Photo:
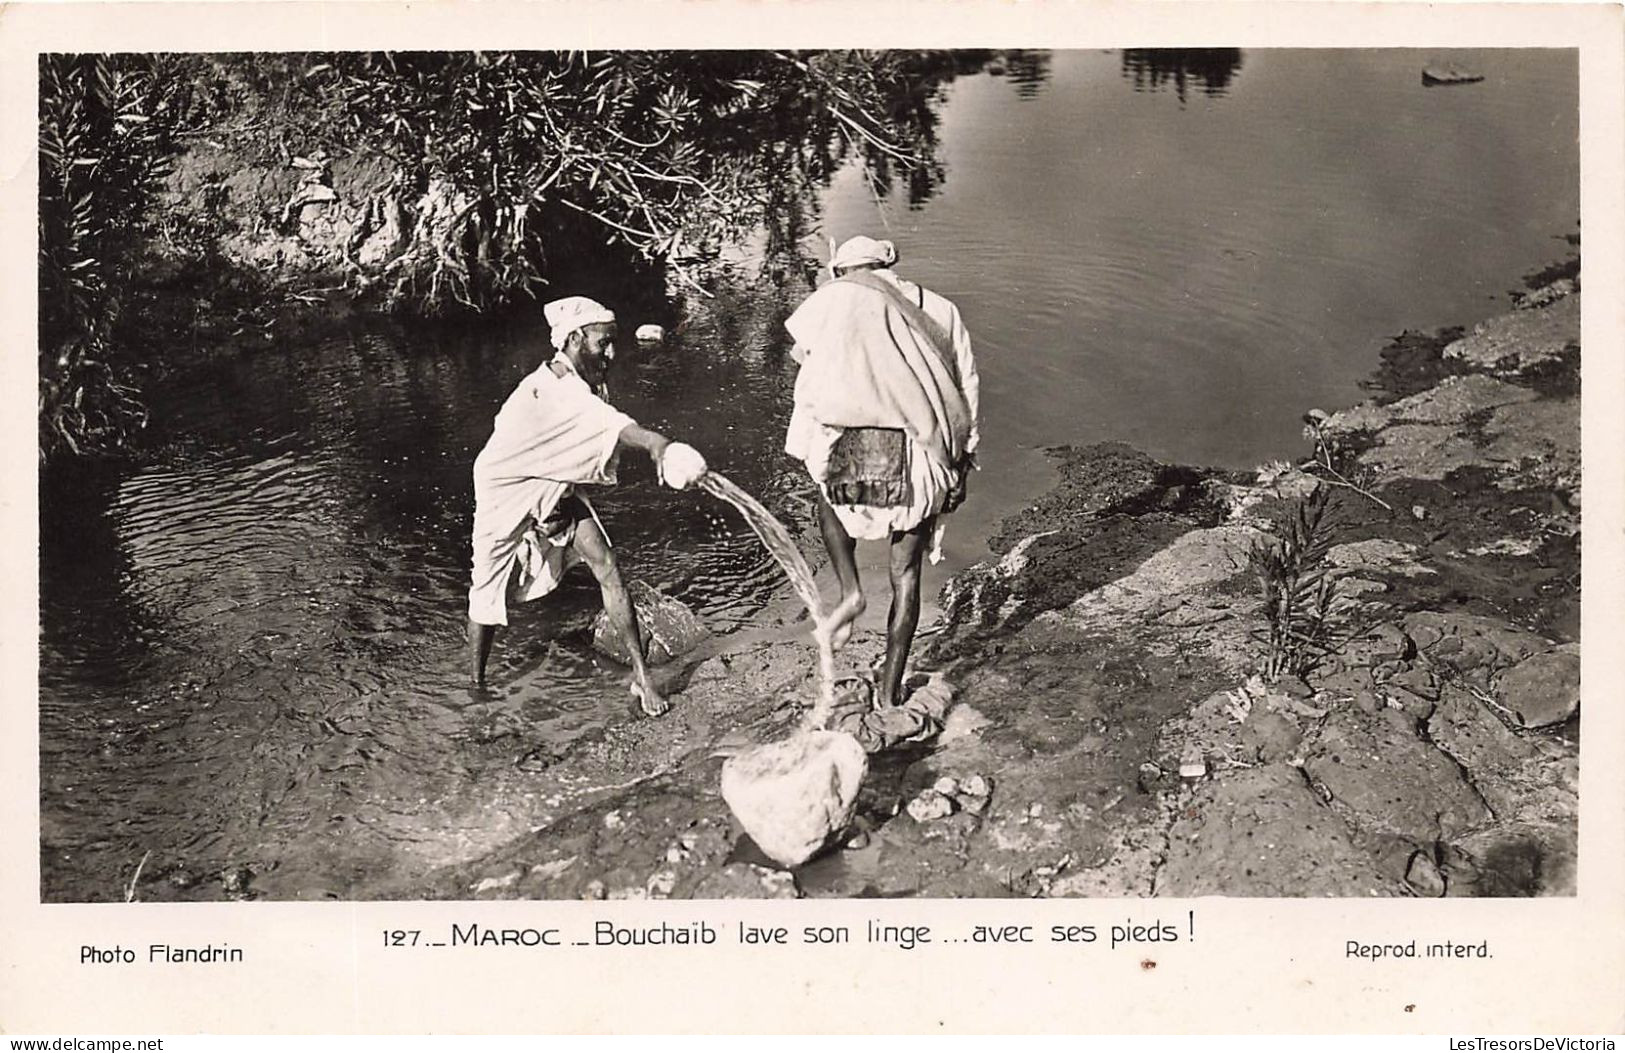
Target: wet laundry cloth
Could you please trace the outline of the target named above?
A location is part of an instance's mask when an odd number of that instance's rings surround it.
[[[901,705],[890,707],[875,707],[873,683],[862,677],[845,678],[836,684],[834,706],[826,728],[852,735],[868,753],[876,753],[901,743],[926,741],[940,733],[948,710],[952,705],[954,694],[952,687],[939,676],[933,676],[908,696]]]
[[[522,380],[497,414],[493,433],[474,464],[475,502],[469,617],[478,624],[507,625],[506,599],[511,588],[524,601],[534,600],[553,590],[574,560],[573,532],[582,512],[597,520],[590,504],[573,492],[576,485],[615,483],[617,440],[633,418],[614,409],[558,356]],[[573,496],[580,506],[560,505]]]

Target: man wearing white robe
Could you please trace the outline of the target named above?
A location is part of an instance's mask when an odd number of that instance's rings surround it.
[[[498,413],[491,437],[474,463],[475,507],[468,633],[470,680],[482,686],[496,626],[506,625],[509,596],[529,602],[554,590],[569,567],[584,561],[598,579],[610,627],[620,634],[633,661],[631,688],[646,715],[657,716],[670,708],[647,673],[636,612],[624,586],[609,539],[586,497],[575,491],[581,485],[615,483],[619,450],[630,446],[646,451],[658,467],[662,481],[681,490],[706,470],[697,452],[643,427],[604,401],[603,381],[614,359],[615,319],[610,311],[586,297],[571,297],[545,306],[555,356],[519,383]]]
[[[896,251],[892,243],[858,235],[831,254],[832,281],[817,289],[786,322],[800,366],[785,451],[803,463],[819,489],[820,527],[842,589],[842,599],[827,623],[834,646],[842,646],[866,606],[854,556],[856,539],[889,539],[892,602],[887,624],[887,653],[875,688],[878,705],[898,705],[904,670],[917,624],[922,556],[928,549],[940,560],[941,516],[956,509],[963,500],[979,437],[979,381],[969,335],[954,303],[893,273]],[[850,503],[830,487],[831,464],[844,433],[852,429],[902,431],[900,467],[893,488],[907,499]]]

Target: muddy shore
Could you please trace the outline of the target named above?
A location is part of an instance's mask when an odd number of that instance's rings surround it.
[[[1317,419],[1340,474],[1302,468],[1311,451],[1281,451],[1285,461],[1246,474],[1164,465],[1120,444],[1054,451],[1061,477],[1055,489],[1002,525],[988,559],[957,576],[943,592],[943,618],[915,644],[917,668],[941,672],[956,691],[942,730],[928,741],[875,753],[850,836],[792,873],[772,867],[739,831],[719,793],[720,756],[742,741],[767,741],[789,730],[813,695],[813,649],[804,637],[760,641],[676,667],[673,712],[657,721],[627,719],[555,757],[532,758],[533,832],[494,852],[392,891],[399,898],[662,898],[924,896],[1493,896],[1574,894],[1576,865],[1579,711],[1579,291],[1571,273],[1553,271],[1509,310],[1467,331],[1401,335],[1383,354],[1370,401]],[[1332,584],[1323,652],[1277,679],[1260,677],[1269,625],[1252,552],[1280,535],[1315,489],[1324,487],[1328,541],[1316,564]],[[946,779],[988,781],[992,794],[909,809]],[[882,641],[861,634],[840,658],[843,670],[867,669]]]

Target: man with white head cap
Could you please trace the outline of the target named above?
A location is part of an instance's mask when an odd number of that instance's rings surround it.
[[[623,583],[610,542],[589,502],[575,490],[579,485],[615,483],[619,450],[631,446],[648,452],[665,484],[683,490],[705,473],[705,463],[696,450],[643,427],[605,402],[604,379],[615,358],[616,316],[599,303],[579,295],[548,303],[544,310],[555,355],[520,383],[497,414],[492,435],[476,460],[472,582],[469,595],[469,665],[471,681],[482,686],[496,626],[506,625],[509,594],[528,602],[551,592],[571,565],[584,561],[598,580],[610,626],[621,635],[633,660],[632,691],[646,714],[656,717],[670,708],[647,672],[636,612]]]
[[[887,650],[875,692],[879,705],[897,705],[918,614],[922,557],[930,547],[934,563],[940,559],[941,517],[962,503],[979,438],[979,383],[969,335],[954,303],[893,273],[897,252],[892,242],[857,235],[831,251],[832,280],[815,291],[786,321],[800,366],[785,451],[803,462],[818,487],[821,530],[842,589],[842,599],[825,626],[835,647],[843,646],[866,607],[855,559],[856,539],[890,539],[892,602],[887,625]]]

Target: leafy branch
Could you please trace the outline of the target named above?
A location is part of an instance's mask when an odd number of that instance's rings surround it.
[[[1305,422],[1304,437],[1312,441],[1314,448],[1313,456],[1299,466],[1301,470],[1315,474],[1328,484],[1348,489],[1365,497],[1389,512],[1393,512],[1393,507],[1361,484],[1370,482],[1363,478],[1357,483],[1350,475],[1360,476],[1352,455],[1335,436],[1329,433],[1326,427],[1331,418],[1323,410],[1311,409],[1303,418]]]
[[[1312,669],[1330,650],[1333,633],[1333,606],[1336,584],[1326,561],[1334,531],[1327,513],[1328,489],[1318,486],[1308,496],[1297,501],[1280,537],[1272,537],[1255,541],[1249,551],[1249,565],[1257,580],[1263,597],[1266,632],[1262,675],[1272,682],[1284,675],[1300,676]]]

